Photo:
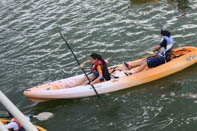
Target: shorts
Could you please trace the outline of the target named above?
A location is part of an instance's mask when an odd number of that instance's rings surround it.
[[[161,56],[159,56],[154,58],[148,59],[147,60],[147,64],[149,68],[151,68],[156,67],[165,63],[165,58]]]
[[[96,71],[93,72],[94,78],[95,78],[99,77],[99,73]]]
[[[93,81],[99,77],[99,73],[96,71],[93,72],[94,79],[91,81]],[[103,78],[99,81],[102,82],[106,80]]]

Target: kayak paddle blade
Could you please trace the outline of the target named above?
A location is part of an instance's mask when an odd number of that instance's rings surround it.
[[[47,112],[43,112],[41,113],[37,114],[39,115],[32,116],[35,118],[41,121],[44,121],[49,119],[53,117],[55,115],[53,113]]]
[[[148,51],[145,53],[152,55],[156,54],[155,53],[154,51]]]

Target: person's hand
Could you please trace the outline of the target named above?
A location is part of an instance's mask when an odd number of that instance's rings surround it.
[[[84,68],[84,64],[81,64],[80,67],[82,70]]]
[[[30,114],[25,117],[28,117],[29,119],[33,118],[33,115],[30,115]]]
[[[92,85],[95,83],[91,82],[88,84]]]
[[[155,49],[157,52],[160,48],[160,46],[158,44],[156,47],[155,45]]]
[[[88,61],[84,61],[80,66],[81,69],[83,69],[85,64],[91,63],[90,62],[90,60],[86,60]]]

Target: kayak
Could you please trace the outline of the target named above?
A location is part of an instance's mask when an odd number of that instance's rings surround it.
[[[5,125],[9,123],[11,121],[9,120],[5,120],[7,119],[0,118],[0,121]],[[38,131],[47,131],[47,130],[43,128],[36,125],[35,126],[37,130],[38,128]]]
[[[137,86],[163,78],[185,69],[196,63],[197,63],[197,48],[188,46],[186,47],[182,47],[174,49],[173,52],[172,56],[171,61],[154,68],[149,68],[147,67],[142,71],[138,73],[131,75],[127,75],[130,73],[128,72],[133,72],[137,67],[130,70],[129,70],[122,64],[110,67],[109,68],[109,72],[111,73],[112,79],[109,81],[107,81],[95,84],[94,86],[99,94],[103,94],[117,91]],[[71,99],[88,97],[96,95],[93,89],[90,85],[82,85],[82,84],[86,79],[84,75],[79,75],[77,76],[76,76],[60,80],[53,82],[46,83],[42,85],[31,88],[24,91],[24,95],[29,99],[34,102],[42,102],[50,100],[59,99]],[[129,62],[127,63],[134,63],[141,60],[146,59],[144,58],[141,59]]]

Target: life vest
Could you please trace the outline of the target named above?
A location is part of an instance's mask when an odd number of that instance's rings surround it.
[[[108,80],[112,79],[111,78],[110,74],[106,65],[102,65],[104,64],[100,61],[96,62],[98,63],[92,65],[91,73],[92,72],[93,72],[97,71],[98,73],[97,67],[100,65],[102,69],[103,78],[108,81]]]
[[[12,122],[16,122],[18,126],[18,131],[21,129],[22,125],[16,118],[14,118],[10,121]]]
[[[166,41],[166,45],[163,49],[159,54],[161,56],[165,58],[167,62],[168,61],[169,61],[171,56],[172,48],[173,50],[174,41],[172,37],[163,36],[160,42],[161,43],[165,40]]]

